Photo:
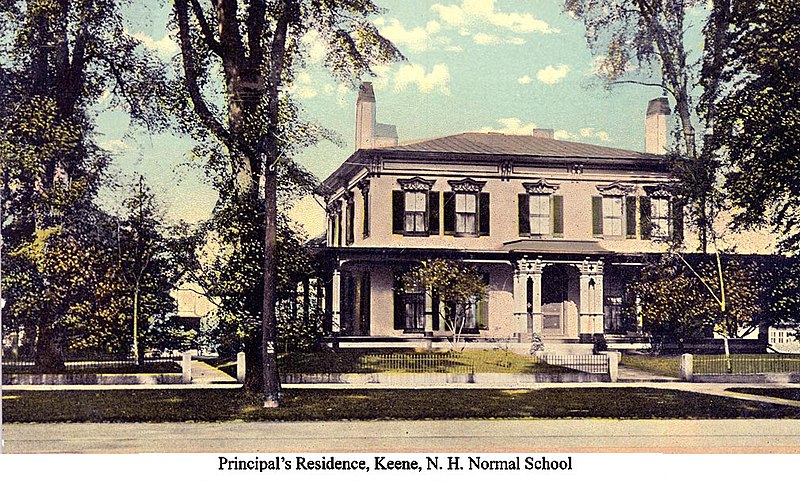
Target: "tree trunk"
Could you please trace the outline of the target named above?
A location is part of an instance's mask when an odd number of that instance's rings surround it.
[[[53,329],[52,324],[49,320],[41,320],[38,325],[37,330],[37,336],[35,344],[34,365],[38,372],[47,373],[63,373],[65,369],[65,365],[63,359],[56,342],[56,335]]]
[[[264,283],[262,317],[263,376],[263,384],[264,396],[263,405],[267,408],[278,407],[280,398],[280,384],[275,347],[276,338],[275,291],[277,280],[276,248],[277,194],[277,176],[268,164],[266,168],[265,179],[264,241]]]

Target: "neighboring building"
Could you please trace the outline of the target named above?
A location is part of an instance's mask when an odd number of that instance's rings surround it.
[[[541,333],[546,343],[592,341],[596,334],[634,335],[640,331],[635,316],[623,310],[628,305],[624,285],[635,277],[646,255],[666,251],[666,241],[683,239],[683,210],[671,197],[671,169],[663,157],[668,111],[666,98],[652,100],[646,114],[647,146],[651,154],[553,139],[552,130],[536,130],[529,135],[509,135],[490,133],[465,133],[397,145],[396,128],[376,123],[374,94],[370,83],[364,83],[358,96],[356,138],[358,150],[324,181],[328,215],[327,245],[322,258],[328,262],[330,329],[338,341],[414,341],[447,336],[448,332],[439,319],[435,294],[404,292],[399,281],[403,273],[422,259],[454,258],[474,265],[488,282],[487,297],[473,308],[466,328],[474,339],[493,341],[527,341],[533,333]]]
[[[768,327],[768,349],[781,353],[800,353],[800,340],[798,340],[798,331],[794,328],[786,328]]]

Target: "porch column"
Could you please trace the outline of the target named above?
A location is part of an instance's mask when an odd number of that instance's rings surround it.
[[[332,330],[334,337],[339,335],[341,327],[341,273],[339,269],[335,268],[332,275],[332,288],[331,286],[332,294],[332,305],[331,309],[332,317]]]
[[[591,261],[587,259],[582,263],[578,267],[580,271],[580,298],[579,335],[582,340],[591,340],[595,334],[602,334],[604,329],[603,319],[604,315],[603,274],[603,261]]]
[[[514,276],[514,291],[513,295],[514,301],[515,333],[517,337],[528,336],[534,333],[541,334],[542,326],[541,285],[543,265],[542,260],[529,260],[524,256],[517,264]],[[530,279],[532,292],[528,293],[528,283]],[[529,330],[528,321],[529,314],[531,319],[531,326]],[[528,308],[528,300],[530,296],[531,303]]]
[[[520,338],[527,333],[527,311],[526,307],[527,295],[527,274],[522,274],[518,266],[514,273],[513,286],[514,321],[514,333],[515,337]]]

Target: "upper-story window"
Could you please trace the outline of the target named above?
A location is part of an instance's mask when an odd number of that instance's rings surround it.
[[[489,194],[481,192],[486,182],[476,181],[468,178],[458,181],[447,181],[453,191],[445,194],[445,214],[444,218],[445,226],[445,233],[460,236],[469,236],[488,235],[489,227]]]
[[[427,234],[427,191],[406,191],[404,194],[404,231],[408,234]]]
[[[439,203],[439,192],[431,191],[434,181],[416,177],[411,179],[399,179],[398,182],[403,189],[393,191],[393,233],[403,234],[409,236],[426,236],[432,233],[438,233],[439,217],[438,213]]]
[[[651,234],[653,238],[666,238],[669,234],[669,222],[670,218],[669,207],[669,198],[652,198],[650,203],[651,207],[651,213],[650,217],[651,225]]]
[[[683,209],[682,205],[672,192],[668,185],[658,185],[651,187],[645,187],[644,189],[648,196],[640,198],[641,206],[641,222],[642,239],[652,238],[658,240],[671,239],[676,242],[682,241],[683,233]]]
[[[608,185],[601,185],[596,187],[602,196],[592,196],[592,236],[601,236],[609,238],[620,238],[636,234],[635,217],[635,211],[633,211],[633,220],[631,220],[631,209],[635,210],[635,197],[631,203],[631,197],[625,197],[634,190],[634,185],[624,185],[617,182]]]
[[[613,237],[621,237],[623,233],[623,198],[620,196],[604,196],[602,200],[603,212],[603,235]]]
[[[555,194],[559,186],[541,179],[536,182],[530,183],[522,183],[527,193],[519,194],[519,236],[545,237],[549,236],[558,237],[563,236],[563,197]]]
[[[529,195],[530,227],[530,235],[550,235],[551,210],[550,195],[542,194]]]
[[[355,221],[355,206],[353,193],[348,191],[345,195],[346,226],[345,242],[348,246],[354,243]]]

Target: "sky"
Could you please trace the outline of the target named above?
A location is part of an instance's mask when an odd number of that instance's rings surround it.
[[[377,101],[377,121],[397,125],[400,142],[473,131],[527,134],[534,128],[554,129],[556,138],[642,151],[644,147],[644,118],[648,100],[663,95],[659,88],[624,85],[609,90],[596,75],[597,58],[585,44],[583,23],[564,12],[560,0],[442,0],[431,2],[415,0],[375,0],[385,11],[373,18],[381,33],[395,43],[407,61],[376,68],[373,79]],[[152,134],[131,127],[124,112],[97,105],[100,144],[114,153],[113,169],[125,181],[136,173],[143,174],[165,206],[169,219],[194,222],[207,218],[216,199],[212,188],[203,183],[201,170],[185,165],[193,140],[168,133]],[[306,37],[311,67],[301,72],[290,88],[301,104],[304,117],[338,133],[342,146],[325,141],[298,154],[298,161],[322,180],[341,164],[354,150],[355,88],[335,82],[319,65],[321,50],[313,35]],[[133,4],[129,31],[166,60],[174,63],[178,47],[166,26],[170,2],[152,0]],[[306,224],[306,231],[313,237],[323,229],[322,213],[317,204],[309,199],[299,204],[292,214]]]

